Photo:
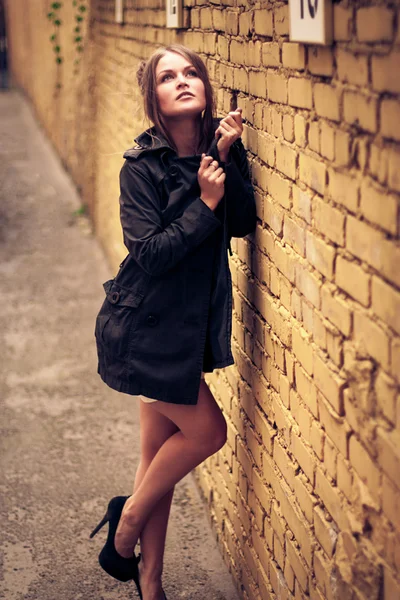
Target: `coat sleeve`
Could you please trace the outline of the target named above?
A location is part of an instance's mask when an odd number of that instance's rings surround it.
[[[197,196],[182,214],[165,227],[163,226],[158,193],[154,185],[146,175],[133,163],[127,160],[122,167],[120,174],[120,213],[124,242],[129,252],[142,269],[152,275],[160,275],[172,268],[221,225],[220,221],[209,207]]]
[[[232,146],[229,155],[229,162],[225,163],[226,180],[225,181],[225,200],[227,204],[227,211],[228,233],[230,237],[243,237],[255,230],[256,226],[256,208],[253,187],[251,182],[246,152],[240,137]]]

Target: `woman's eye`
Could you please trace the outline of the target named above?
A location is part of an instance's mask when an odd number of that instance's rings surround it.
[[[166,81],[168,78],[172,78],[172,75],[170,74],[166,74],[162,77],[161,82],[162,82]]]
[[[188,75],[190,75],[196,77],[197,77],[197,72],[193,69],[189,71],[188,70]]]

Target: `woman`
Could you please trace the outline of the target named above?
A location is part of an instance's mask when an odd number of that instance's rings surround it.
[[[164,600],[161,580],[166,533],[174,485],[195,467],[222,447],[226,440],[226,422],[204,379],[204,373],[233,364],[230,345],[232,300],[231,282],[227,254],[231,236],[241,237],[253,231],[256,223],[255,200],[249,176],[246,154],[240,139],[242,128],[241,110],[234,110],[223,120],[213,119],[214,104],[212,89],[205,66],[197,54],[182,46],[174,45],[156,51],[139,69],[138,79],[144,98],[145,113],[155,125],[136,139],[138,145],[124,154],[126,159],[120,174],[121,195],[120,202],[124,241],[129,251],[116,277],[104,284],[107,296],[95,323],[100,376],[111,388],[140,397],[141,458],[131,496],[112,498],[105,516],[91,535],[109,521],[109,536],[99,557],[100,563],[109,574],[121,580],[134,579],[143,600]],[[133,551],[140,538],[141,564]]]

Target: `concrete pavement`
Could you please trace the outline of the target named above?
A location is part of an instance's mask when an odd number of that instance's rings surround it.
[[[103,514],[108,500],[113,495],[130,493],[138,459],[139,445],[138,400],[109,390],[98,378],[93,331],[95,316],[104,297],[101,283],[112,275],[102,252],[85,219],[74,217],[73,213],[80,205],[79,197],[51,147],[36,123],[26,102],[16,91],[0,91],[0,329],[1,477],[0,481],[1,547],[0,597],[9,600],[124,600],[137,598],[133,583],[122,584],[107,576],[98,566],[97,555],[105,540],[106,527],[92,540],[87,536]],[[204,508],[192,478],[188,476],[176,488],[168,534],[163,586],[170,600],[238,600],[231,578],[220,556],[207,521]]]

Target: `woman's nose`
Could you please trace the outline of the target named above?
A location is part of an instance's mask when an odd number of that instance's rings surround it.
[[[178,74],[177,79],[177,83],[178,87],[181,87],[183,85],[187,85],[187,82],[184,75],[182,74]]]

